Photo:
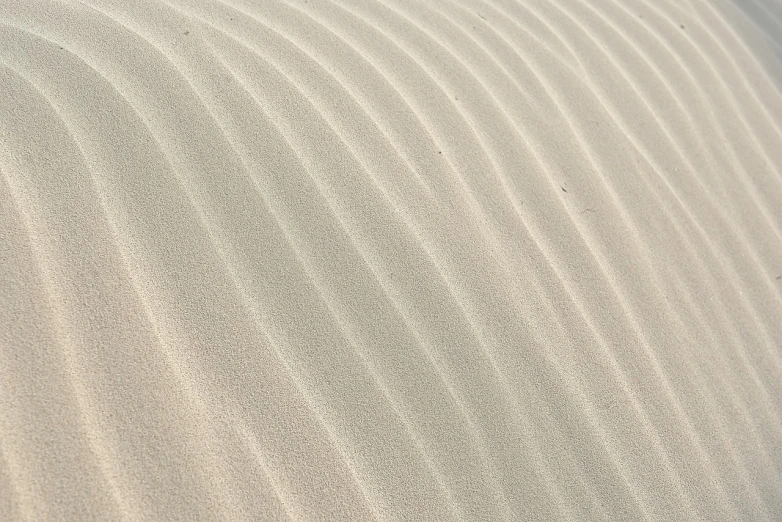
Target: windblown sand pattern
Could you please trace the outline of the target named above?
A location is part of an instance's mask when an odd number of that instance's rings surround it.
[[[0,520],[26,520],[782,520],[782,5],[777,0],[340,0],[2,0],[0,15]]]

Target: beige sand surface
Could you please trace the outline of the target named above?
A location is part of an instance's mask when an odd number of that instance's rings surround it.
[[[782,1],[773,0],[0,0],[0,520],[10,520],[611,520],[782,520]]]

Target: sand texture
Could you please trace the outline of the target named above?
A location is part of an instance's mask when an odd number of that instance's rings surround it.
[[[0,0],[0,521],[429,520],[782,521],[782,0]]]

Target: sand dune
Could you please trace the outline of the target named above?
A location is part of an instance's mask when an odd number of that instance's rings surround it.
[[[782,4],[777,0],[371,0],[3,0],[0,11],[0,520],[781,520],[782,507]]]

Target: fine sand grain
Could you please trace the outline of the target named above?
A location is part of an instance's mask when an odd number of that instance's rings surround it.
[[[0,521],[89,520],[581,520],[782,521],[782,1],[772,0],[0,0]]]

